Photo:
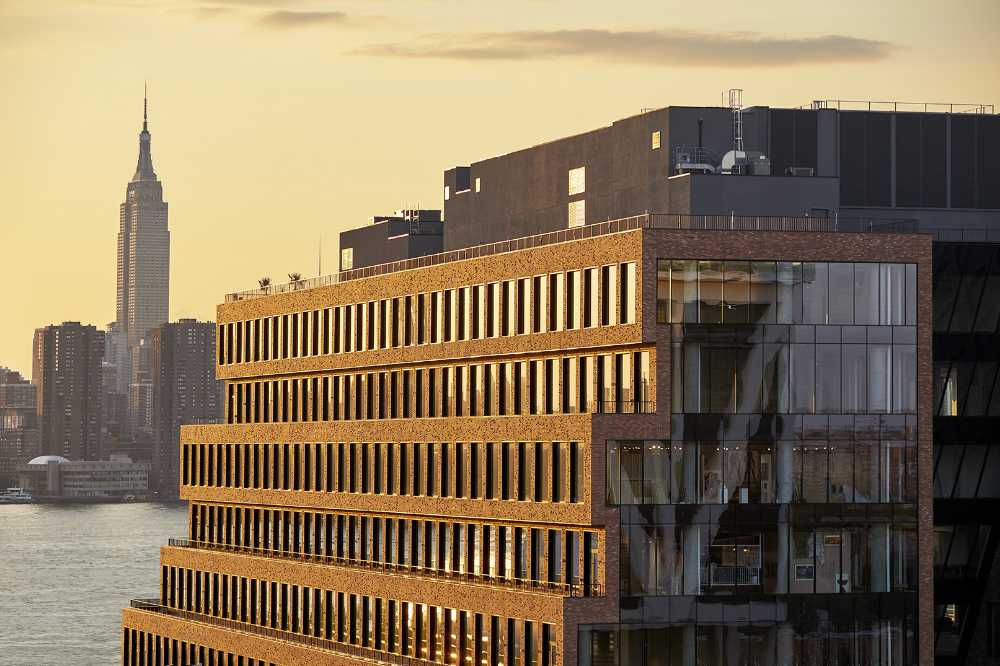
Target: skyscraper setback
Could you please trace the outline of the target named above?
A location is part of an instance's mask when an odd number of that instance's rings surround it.
[[[151,136],[148,130],[147,102],[144,96],[143,126],[139,136],[139,155],[135,172],[127,187],[125,200],[120,207],[120,226],[117,249],[117,291],[116,318],[117,328],[124,344],[118,344],[114,361],[118,368],[117,377],[119,394],[127,394],[132,378],[133,351],[148,331],[166,322],[168,318],[169,288],[169,251],[168,208],[162,194],[162,185],[154,171],[151,153]]]

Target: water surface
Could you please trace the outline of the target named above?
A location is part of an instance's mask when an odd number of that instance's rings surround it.
[[[55,505],[0,505],[0,663],[4,666],[42,666],[52,664],[110,665],[119,663],[121,609],[134,597],[158,597],[158,551],[168,538],[186,534],[186,504],[160,504],[138,503],[61,506]]]

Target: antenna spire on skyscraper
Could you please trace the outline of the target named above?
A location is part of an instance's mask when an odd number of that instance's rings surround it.
[[[147,118],[147,105],[148,101],[147,94],[147,84],[144,80],[144,101],[143,124],[143,131],[148,131]]]

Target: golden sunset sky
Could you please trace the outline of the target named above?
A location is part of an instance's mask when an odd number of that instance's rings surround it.
[[[29,374],[32,331],[39,326],[73,319],[103,327],[114,318],[117,211],[136,163],[144,81],[148,81],[153,160],[171,210],[171,318],[211,319],[225,292],[251,287],[264,274],[282,282],[289,271],[315,275],[321,236],[326,273],[336,266],[337,233],[401,206],[441,207],[443,169],[600,126],[649,106],[718,104],[723,89],[742,87],[746,105],[797,106],[818,98],[1000,103],[1000,2],[996,0],[839,0],[835,2],[743,2],[540,0],[359,0],[328,2],[296,0],[0,0],[0,235],[5,281],[0,329],[0,363]]]

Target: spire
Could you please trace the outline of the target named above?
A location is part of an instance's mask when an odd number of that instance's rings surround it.
[[[150,134],[148,130],[148,106],[147,87],[144,81],[143,127],[139,137],[140,142],[139,149],[139,155],[136,170],[132,180],[134,181],[156,180],[156,175],[152,163],[150,143]]]

